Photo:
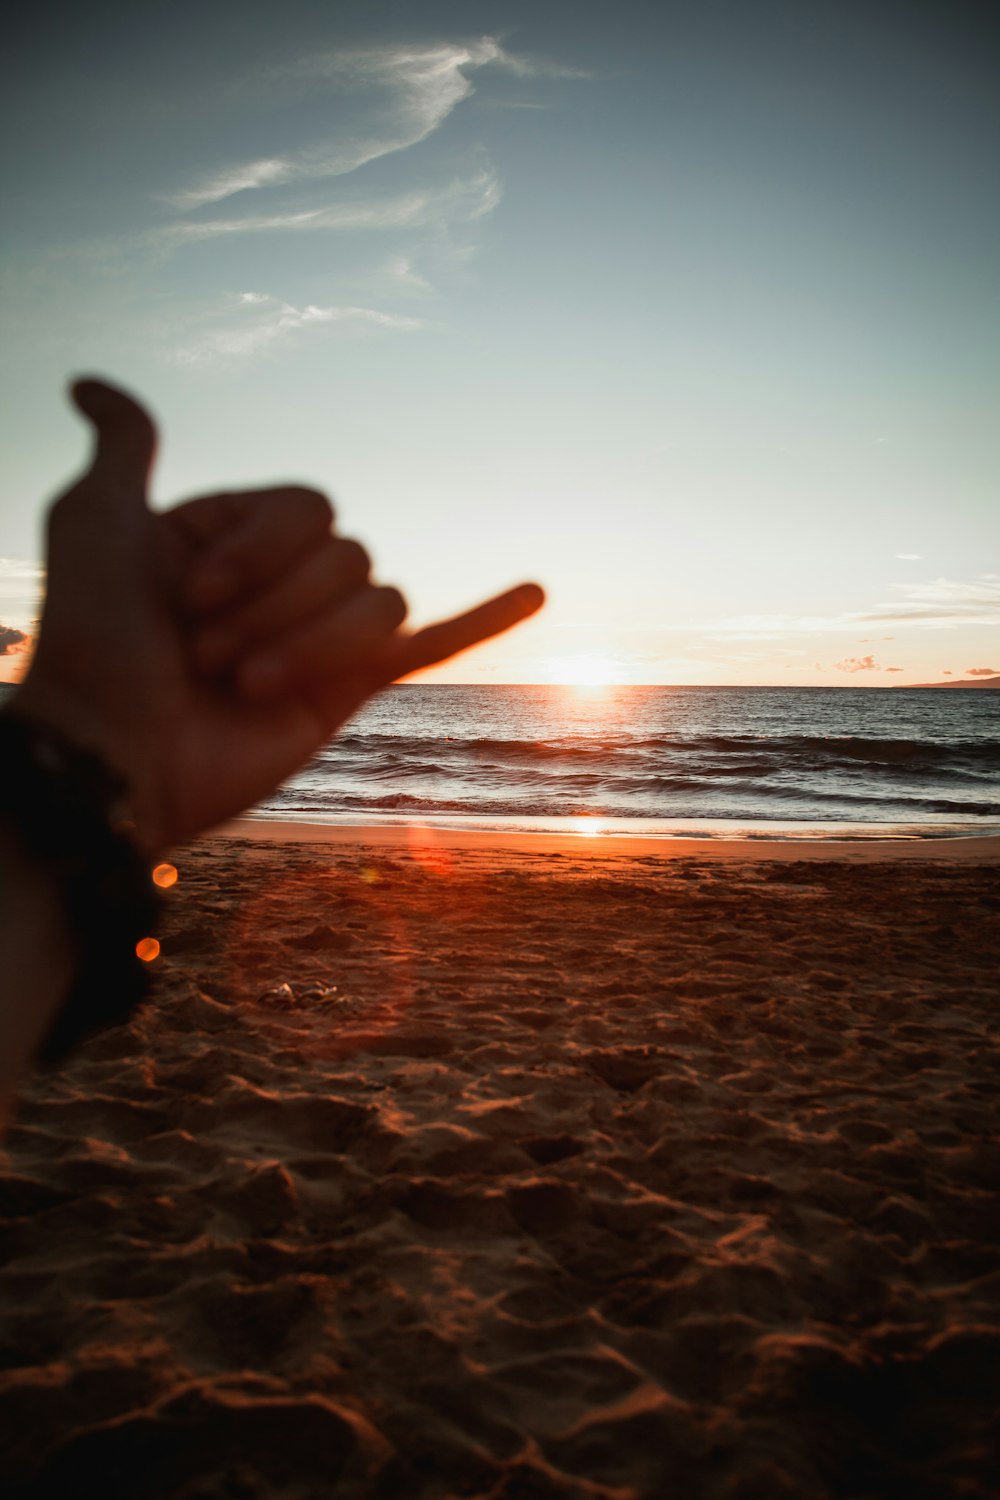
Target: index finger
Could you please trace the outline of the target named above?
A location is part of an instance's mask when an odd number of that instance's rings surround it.
[[[385,662],[392,671],[392,681],[447,659],[516,625],[536,612],[545,601],[544,591],[537,584],[527,583],[501,594],[466,612],[424,628],[409,636],[398,638]]]

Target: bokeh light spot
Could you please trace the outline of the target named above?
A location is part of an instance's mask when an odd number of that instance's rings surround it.
[[[145,937],[136,944],[135,952],[141,961],[148,963],[153,962],[160,954],[161,946],[158,940],[152,937]]]
[[[156,865],[152,872],[152,879],[157,886],[165,889],[174,885],[179,878],[177,869],[174,865],[165,862]]]

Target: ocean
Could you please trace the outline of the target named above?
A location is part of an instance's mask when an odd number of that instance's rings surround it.
[[[367,707],[299,773],[254,811],[254,816],[336,822],[406,821],[522,830],[577,828],[588,833],[786,837],[941,836],[1000,832],[1000,693],[894,689],[655,687],[576,688],[555,686],[402,685],[388,689]]]
[[[939,837],[1000,832],[1000,692],[874,688],[481,686],[416,684],[391,687],[367,706],[297,774],[250,812],[251,816],[317,822],[421,822],[444,826],[715,837]],[[0,707],[12,691],[0,684]]]

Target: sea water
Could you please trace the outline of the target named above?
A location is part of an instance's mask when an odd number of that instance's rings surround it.
[[[719,837],[938,837],[1000,832],[1000,691],[743,687],[620,687],[403,685],[389,688],[370,703],[299,772],[251,811],[253,816],[317,822],[417,822],[445,826],[674,836],[704,834]],[[0,684],[0,708],[13,690]]]
[[[511,829],[570,828],[589,833],[634,832],[665,836],[700,833],[722,836],[936,836],[1000,832],[1000,692],[948,690],[627,686],[596,689],[559,686],[400,685],[387,690],[361,711],[306,767],[254,810],[255,816],[333,822],[410,822]]]

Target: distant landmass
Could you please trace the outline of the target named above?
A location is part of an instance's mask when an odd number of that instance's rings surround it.
[[[927,688],[966,689],[1000,689],[1000,674],[991,676],[970,679],[964,678],[944,682],[917,684],[911,684],[910,687]]]

